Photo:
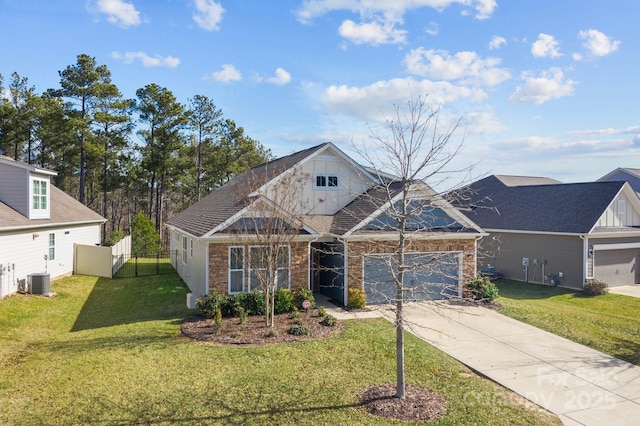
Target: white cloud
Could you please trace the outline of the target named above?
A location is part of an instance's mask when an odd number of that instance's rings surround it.
[[[212,0],[194,0],[194,4],[196,11],[192,16],[193,19],[200,28],[209,31],[215,31],[219,30],[219,25],[222,20],[222,16],[225,11],[220,4]]]
[[[291,80],[291,74],[282,68],[277,68],[275,71],[275,75],[272,77],[266,79],[267,82],[270,83],[280,86],[282,86],[288,84]]]
[[[510,78],[510,73],[504,69],[497,67],[502,61],[498,58],[480,58],[476,52],[468,51],[459,52],[452,56],[448,51],[419,48],[411,51],[404,57],[408,72],[417,75],[446,80],[461,80],[462,83],[495,86]]]
[[[355,11],[362,15],[373,13],[392,14],[398,17],[404,15],[407,11],[427,7],[440,11],[452,5],[462,5],[460,6],[475,9],[475,19],[487,19],[492,15],[497,6],[496,0],[372,0],[305,0],[302,5],[297,11],[298,20],[302,22],[307,23],[315,18],[334,11],[343,10]]]
[[[533,102],[537,104],[541,104],[550,100],[572,95],[576,82],[565,78],[563,71],[559,68],[552,68],[543,72],[537,77],[528,73],[523,73],[524,84],[518,87],[515,93],[508,99],[512,102]]]
[[[610,37],[599,31],[594,29],[591,29],[578,32],[578,37],[584,41],[583,45],[589,52],[593,56],[605,56],[617,50],[621,42],[612,40]]]
[[[429,35],[430,35],[434,36],[439,34],[439,24],[436,22],[431,21],[425,30],[425,32]]]
[[[538,37],[538,40],[533,43],[531,48],[531,52],[533,56],[538,58],[547,57],[555,58],[561,56],[558,46],[559,44],[552,35],[540,33]]]
[[[213,72],[211,76],[215,80],[219,82],[227,83],[237,81],[241,81],[242,79],[241,73],[231,64],[223,64],[221,70],[217,72]]]
[[[137,11],[132,3],[128,3],[122,0],[97,0],[93,6],[89,6],[89,9],[97,13],[106,15],[109,23],[123,27],[138,26],[141,22],[138,10]]]
[[[494,35],[490,41],[488,46],[490,50],[495,50],[507,44],[507,40],[503,37]]]
[[[114,59],[123,60],[125,63],[130,64],[136,59],[140,60],[145,67],[161,67],[174,68],[178,66],[180,62],[180,60],[171,56],[163,57],[159,55],[152,57],[141,51],[135,52],[126,52],[122,54],[115,50],[111,55]]]
[[[407,31],[396,29],[393,22],[378,22],[362,23],[358,24],[351,20],[345,20],[340,26],[338,31],[340,35],[356,44],[371,44],[375,46],[382,44],[390,44],[405,43]]]
[[[417,81],[410,77],[402,79],[398,78],[385,81],[379,81],[368,86],[360,87],[352,87],[344,85],[328,87],[322,97],[323,107],[331,114],[337,114],[355,117],[366,120],[381,120],[394,104],[404,104],[409,99],[417,94],[428,94],[427,100],[430,105],[437,107],[463,99],[478,101],[486,98],[486,93],[482,90],[459,86],[443,81],[436,82],[428,80]]]

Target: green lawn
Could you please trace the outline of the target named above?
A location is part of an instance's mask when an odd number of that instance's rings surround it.
[[[23,425],[118,424],[195,424],[357,424],[400,424],[371,416],[358,406],[358,394],[371,385],[395,381],[394,331],[391,324],[382,320],[348,322],[345,333],[328,339],[259,347],[228,347],[192,343],[180,334],[180,321],[191,313],[185,309],[186,289],[175,274],[161,276],[114,280],[75,276],[53,282],[52,289],[57,295],[51,298],[17,295],[0,302],[0,424]],[[491,424],[502,425],[559,424],[558,418],[525,405],[515,395],[476,375],[459,363],[412,336],[408,336],[406,343],[406,370],[409,383],[426,387],[446,397],[449,403],[447,413],[434,424]]]
[[[640,366],[640,299],[626,296],[611,294],[594,297],[587,297],[578,292],[562,288],[505,280],[497,281],[500,294],[496,301],[502,306],[500,312],[511,317]]]

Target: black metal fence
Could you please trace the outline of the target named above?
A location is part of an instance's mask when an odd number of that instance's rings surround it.
[[[142,276],[157,275],[169,273],[173,272],[177,251],[167,251],[149,255],[124,255],[114,256],[113,265],[113,278],[126,278]]]

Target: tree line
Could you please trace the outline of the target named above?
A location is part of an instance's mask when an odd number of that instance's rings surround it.
[[[60,87],[48,89],[39,94],[26,78],[14,71],[6,81],[0,73],[0,154],[36,166],[58,171],[54,184],[107,219],[101,238],[106,242],[114,232],[128,232],[135,215],[141,212],[154,224],[156,231],[162,235],[164,221],[243,171],[272,158],[271,152],[260,143],[245,134],[244,129],[226,116],[210,97],[196,94],[185,104],[180,103],[169,89],[153,83],[137,90],[133,99],[126,98],[112,81],[110,71],[89,55],[79,54],[75,63],[59,71]]]

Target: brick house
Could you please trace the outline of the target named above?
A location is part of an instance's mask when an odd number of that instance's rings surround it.
[[[325,143],[255,167],[240,175],[166,222],[171,235],[171,249],[179,251],[174,267],[197,298],[215,290],[227,294],[253,290],[259,287],[255,272],[260,269],[261,233],[272,213],[267,213],[259,207],[267,205],[279,212],[290,234],[281,244],[282,262],[278,266],[278,287],[311,289],[345,305],[349,287],[364,289],[369,304],[390,302],[395,296],[394,274],[398,235],[390,211],[401,199],[402,185],[387,175],[377,174],[361,166],[331,143]],[[423,181],[411,182],[411,202],[420,207],[412,222],[408,224],[407,251],[405,261],[410,271],[404,275],[407,299],[435,299],[461,295],[463,282],[476,273],[476,243],[484,234],[482,230],[428,187]],[[278,202],[283,194],[302,202],[285,205]]]

